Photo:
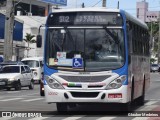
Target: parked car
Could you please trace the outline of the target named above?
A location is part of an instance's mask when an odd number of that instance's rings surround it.
[[[41,78],[42,80],[43,68],[43,57],[28,57],[30,58],[25,58],[21,60],[22,62],[30,67],[33,72],[33,77],[34,81],[38,81],[40,84]]]
[[[153,72],[158,72],[159,71],[159,67],[158,64],[151,64],[150,71]]]
[[[33,74],[29,67],[25,65],[4,65],[6,66],[2,66],[0,70],[0,88],[4,88],[8,90],[12,89],[10,88],[15,88],[15,90],[21,90],[21,87],[29,87],[29,89],[33,89],[34,87]]]

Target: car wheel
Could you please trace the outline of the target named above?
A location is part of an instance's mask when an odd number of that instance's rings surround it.
[[[21,84],[22,83],[18,82],[17,83],[15,86],[15,90],[21,90]]]
[[[8,87],[7,90],[8,91],[10,91],[12,89]]]
[[[29,89],[34,89],[34,82],[31,80],[29,87]]]

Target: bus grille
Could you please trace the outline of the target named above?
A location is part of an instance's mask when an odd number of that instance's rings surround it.
[[[99,76],[68,76],[60,75],[58,76],[69,82],[101,82],[105,80],[110,77],[111,77],[111,75]]]
[[[73,97],[80,98],[94,98],[98,96],[99,92],[70,92]]]

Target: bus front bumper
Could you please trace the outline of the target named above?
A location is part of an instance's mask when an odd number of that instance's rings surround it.
[[[86,103],[90,102],[95,103],[126,103],[128,102],[127,93],[127,86],[123,86],[118,89],[106,90],[88,90],[90,89],[82,90],[76,90],[58,89],[53,89],[48,86],[49,85],[44,85],[45,90],[45,94],[46,102],[51,103],[63,103],[61,102],[68,103],[73,103],[71,102],[78,103]]]

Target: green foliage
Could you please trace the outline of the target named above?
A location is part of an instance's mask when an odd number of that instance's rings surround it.
[[[31,35],[30,33],[26,33],[25,39],[23,39],[24,41],[28,43],[27,56],[28,58],[29,50],[29,44],[32,43],[36,43],[36,40],[32,38],[36,37],[34,36],[36,35]]]
[[[152,64],[157,61],[153,58],[150,59],[151,64]]]
[[[153,42],[154,45],[153,52],[156,53],[158,52],[158,42],[159,28],[159,24],[154,22],[150,23],[147,23],[147,24],[149,28],[150,35],[151,35],[151,31],[152,31],[152,37],[154,37],[154,44]],[[152,29],[153,30],[151,30],[151,29]]]
[[[32,39],[36,36],[34,35],[29,34],[31,33],[26,33],[26,35],[24,41],[26,41],[28,43],[35,43],[37,41],[34,39]]]

